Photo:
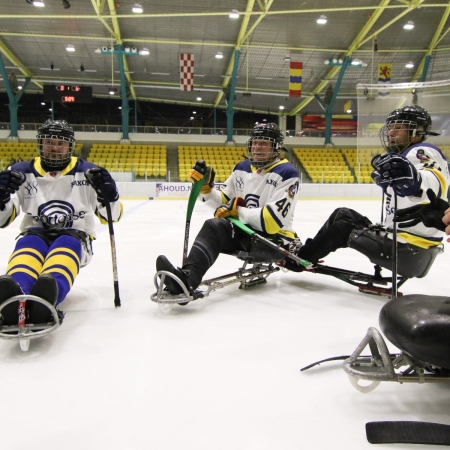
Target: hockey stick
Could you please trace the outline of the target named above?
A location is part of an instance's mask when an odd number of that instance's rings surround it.
[[[191,192],[189,198],[186,216],[185,233],[184,237],[183,254],[183,265],[186,258],[187,258],[190,227],[190,224],[193,210],[198,196],[203,185],[203,179],[196,181],[192,184]]]
[[[398,293],[397,290],[397,281],[398,263],[397,259],[398,255],[397,248],[397,223],[393,220],[393,241],[392,246],[393,246],[392,250],[393,254],[392,257],[392,293],[391,297],[392,299],[396,298]],[[394,189],[394,219],[396,214],[397,210],[397,194]]]
[[[244,224],[238,219],[233,217],[228,217],[228,219],[246,233],[260,240],[272,248],[286,254],[286,256],[292,259],[301,265],[308,269],[312,267],[311,263],[295,255],[288,250],[276,244],[255,232],[255,231],[251,229]]]
[[[433,445],[450,445],[450,425],[435,423],[415,421],[382,421],[380,422],[370,422],[366,423],[366,434],[368,442],[373,444],[394,443],[403,443]]]
[[[107,215],[107,219],[109,231],[112,262],[113,273],[114,287],[114,304],[116,308],[121,306],[121,303],[119,291],[118,275],[117,266],[117,261],[115,240],[113,224],[110,202],[106,200],[108,197],[106,192],[104,188],[101,188],[102,195],[105,200],[105,204]]]

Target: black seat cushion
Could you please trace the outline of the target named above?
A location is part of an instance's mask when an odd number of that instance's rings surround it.
[[[379,319],[380,328],[389,341],[401,350],[419,360],[437,366],[450,369],[450,297],[419,295],[414,294],[395,298],[384,305],[380,312]]]

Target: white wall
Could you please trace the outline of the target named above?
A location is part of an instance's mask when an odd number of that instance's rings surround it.
[[[300,185],[300,198],[322,199],[343,198],[353,198],[357,199],[370,198],[381,198],[382,192],[380,188],[374,184],[321,184],[305,183]],[[190,183],[167,183],[145,182],[118,182],[117,184],[121,197],[128,198],[134,198],[173,199],[188,198],[190,190]],[[157,184],[168,186],[172,186],[177,189],[178,194],[176,195],[172,192],[165,194],[161,190],[157,194],[156,189]]]

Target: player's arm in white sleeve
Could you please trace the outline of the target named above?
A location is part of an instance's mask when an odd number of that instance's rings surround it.
[[[11,198],[4,206],[3,210],[0,209],[0,228],[6,228],[9,224],[13,222],[20,212],[20,202],[17,194],[11,196]]]
[[[224,183],[225,187],[223,190],[212,189],[210,193],[200,195],[202,201],[206,204],[214,209],[221,205],[227,203],[231,199],[236,197],[235,187],[235,172],[233,171],[229,177]]]
[[[264,206],[257,208],[239,208],[238,211],[240,220],[255,230],[270,234],[275,234],[292,222],[292,217],[299,194],[299,183],[298,178],[290,178],[281,183],[275,188],[267,202]]]
[[[103,225],[108,223],[107,214],[107,209],[97,197],[97,193],[94,189],[90,188],[90,204],[95,214]],[[123,206],[119,199],[110,203],[111,213],[111,217],[113,222],[117,222],[121,219],[123,212]]]
[[[447,163],[443,158],[438,155],[433,155],[436,151],[431,152],[431,157],[436,156],[432,160],[424,162],[418,159],[416,152],[411,152],[406,155],[407,160],[412,163],[420,175],[421,179],[420,187],[416,195],[409,196],[409,200],[415,203],[429,202],[426,191],[431,188],[437,197],[446,199],[449,180],[447,174],[448,172],[446,166],[443,171],[440,166]]]

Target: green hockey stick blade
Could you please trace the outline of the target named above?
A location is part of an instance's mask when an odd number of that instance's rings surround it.
[[[188,202],[187,212],[186,216],[186,220],[190,220],[192,215],[193,210],[195,206],[196,201],[201,189],[203,184],[202,180],[198,180],[200,181],[195,181],[192,186]]]

